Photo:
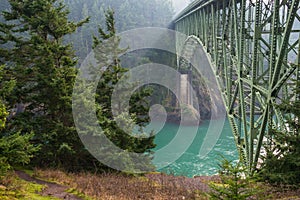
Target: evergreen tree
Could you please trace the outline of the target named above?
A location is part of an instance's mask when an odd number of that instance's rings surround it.
[[[263,191],[258,188],[251,183],[254,181],[249,178],[251,177],[246,177],[247,171],[246,167],[242,163],[238,162],[237,164],[233,164],[232,161],[229,161],[224,158],[219,165],[220,166],[219,175],[221,180],[221,184],[219,184],[212,182],[209,185],[212,190],[209,194],[209,199],[214,200],[235,200],[258,199],[254,197]]]
[[[39,164],[59,166],[69,166],[77,160],[76,153],[81,152],[83,148],[77,135],[74,126],[71,107],[72,104],[71,99],[75,77],[77,72],[75,67],[76,61],[71,45],[63,43],[63,38],[71,33],[75,32],[77,28],[83,25],[88,19],[75,23],[67,19],[69,12],[61,2],[56,0],[34,0],[30,1],[16,0],[9,1],[11,7],[10,11],[4,11],[3,15],[6,22],[0,25],[0,31],[3,33],[0,39],[2,44],[7,44],[11,48],[3,48],[4,56],[3,62],[9,63],[8,67],[11,73],[16,79],[16,86],[10,100],[12,104],[20,104],[24,105],[24,112],[14,118],[11,123],[11,127],[17,127],[24,132],[35,132],[35,143],[40,144],[41,149],[35,159]]]
[[[30,143],[30,141],[34,134],[20,134],[20,132],[14,132],[14,130],[9,131],[5,130],[6,120],[9,114],[6,108],[6,104],[5,99],[11,92],[15,85],[15,80],[5,80],[4,76],[6,75],[6,71],[4,66],[0,66],[0,184],[1,180],[5,174],[13,165],[20,164],[25,164],[29,163],[31,157],[34,152],[38,150],[38,147]]]
[[[107,31],[104,31],[100,26],[99,31],[99,37],[94,37],[94,49],[95,57],[98,63],[97,69],[102,71],[102,76],[98,84],[98,87],[96,93],[96,102],[100,108],[98,111],[99,122],[107,137],[116,145],[122,149],[130,152],[145,153],[145,161],[144,166],[135,166],[141,163],[134,163],[134,160],[128,160],[122,163],[128,163],[128,171],[132,171],[132,168],[142,169],[141,167],[145,170],[145,168],[151,169],[151,149],[155,147],[153,134],[143,132],[142,127],[148,122],[149,118],[146,117],[149,110],[147,98],[151,93],[151,90],[145,88],[141,89],[133,94],[130,100],[130,114],[123,112],[121,108],[125,106],[122,102],[123,99],[130,94],[134,87],[134,84],[122,84],[122,76],[129,70],[122,67],[119,59],[119,55],[125,53],[126,49],[119,49],[120,38],[116,36],[114,14],[112,10],[108,10],[106,13],[106,21]],[[138,133],[134,133],[132,124],[138,124],[141,128]],[[113,91],[117,96],[117,102],[112,103],[112,99]],[[117,122],[124,125],[123,128],[118,126]],[[115,118],[114,120],[112,108],[115,112]]]

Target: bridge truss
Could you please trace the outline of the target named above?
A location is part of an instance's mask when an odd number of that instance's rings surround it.
[[[198,37],[211,62],[211,66],[215,74],[221,92],[240,157],[247,165],[250,171],[255,170],[264,144],[271,145],[272,141],[271,128],[275,128],[288,133],[288,129],[284,115],[279,109],[277,105],[283,101],[289,99],[297,98],[293,91],[294,84],[291,79],[300,79],[300,41],[299,37],[300,31],[300,13],[299,0],[196,0],[178,15],[174,22],[176,31],[181,32],[189,36]],[[183,49],[187,41],[176,40],[177,49]]]

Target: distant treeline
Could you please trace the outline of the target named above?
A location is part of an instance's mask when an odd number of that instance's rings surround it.
[[[104,12],[109,8],[115,11],[116,28],[118,32],[126,31],[126,30],[143,27],[166,27],[171,21],[174,14],[172,3],[170,0],[112,0],[64,0],[66,7],[70,12],[68,16],[69,20],[74,21],[79,21],[86,17],[90,17],[90,22],[77,29],[75,33],[65,36],[65,43],[72,43],[77,56],[79,57],[79,64],[91,50],[92,46],[92,36],[97,34],[99,25],[104,26],[105,24],[105,19]],[[0,10],[9,10],[10,8],[9,3],[5,0],[0,1]],[[3,17],[0,17],[1,21],[3,21]]]

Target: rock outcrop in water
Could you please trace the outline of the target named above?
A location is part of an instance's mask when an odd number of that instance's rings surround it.
[[[189,105],[183,105],[182,108],[182,112],[180,109],[176,109],[176,112],[168,113],[167,121],[171,123],[182,124],[182,125],[195,126],[199,125],[201,123],[201,119],[200,114],[193,106]],[[181,111],[182,113],[184,115],[181,115]]]

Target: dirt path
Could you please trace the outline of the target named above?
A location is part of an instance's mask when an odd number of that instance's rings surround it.
[[[70,200],[82,200],[82,199],[72,194],[65,192],[68,188],[68,187],[54,183],[48,182],[34,178],[27,174],[21,171],[16,171],[15,173],[22,179],[23,179],[26,181],[43,185],[47,186],[46,187],[40,194],[43,196],[49,196],[56,197],[61,199]]]

